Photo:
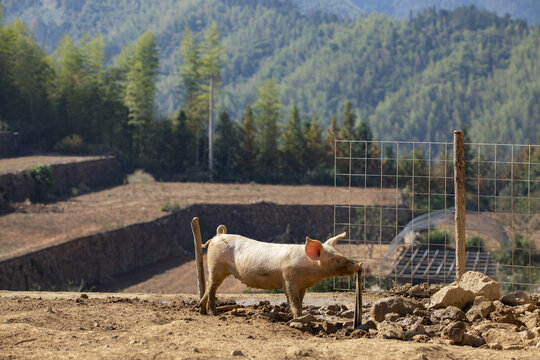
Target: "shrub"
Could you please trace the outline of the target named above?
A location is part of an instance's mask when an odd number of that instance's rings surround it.
[[[465,243],[466,248],[473,248],[482,251],[485,243],[484,239],[478,235],[471,235],[466,238]]]
[[[34,190],[32,198],[33,201],[43,201],[51,189],[53,184],[53,174],[51,166],[43,165],[38,165],[30,168],[30,174],[34,182]]]
[[[126,181],[129,184],[145,184],[154,183],[155,181],[154,177],[150,174],[146,173],[144,170],[141,169],[137,170],[132,174],[128,175]]]
[[[448,244],[451,238],[451,236],[449,232],[445,230],[439,229],[433,229],[425,236],[421,238],[421,241],[426,244],[435,245],[443,245]]]
[[[524,290],[530,287],[526,284],[535,284],[538,279],[538,270],[530,262],[535,253],[535,242],[522,234],[516,233],[511,236],[511,246],[501,246],[495,253],[495,258],[498,264],[497,278],[501,283],[501,293],[507,293],[516,290]]]
[[[83,138],[77,134],[71,134],[73,135],[67,136],[60,141],[54,146],[53,150],[63,153],[79,153],[83,152],[84,142]]]

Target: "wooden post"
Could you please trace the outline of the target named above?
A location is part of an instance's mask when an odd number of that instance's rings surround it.
[[[357,328],[358,326],[362,324],[362,269],[360,268],[357,273],[356,284],[356,295],[355,302],[354,319],[353,328]]]
[[[210,83],[209,106],[209,119],[208,134],[209,156],[209,165],[210,181],[213,181],[214,170],[213,149],[213,117],[214,113],[213,106],[213,96],[214,78],[214,74],[211,74],[210,79]]]
[[[456,280],[459,281],[466,270],[465,225],[466,214],[465,199],[465,159],[464,136],[463,132],[457,129],[454,133],[454,181],[455,203],[455,228],[456,250]]]
[[[199,217],[194,217],[191,224],[194,240],[195,257],[197,270],[197,277],[199,293],[200,298],[202,298],[205,292],[205,279],[203,262],[202,239],[199,224]]]

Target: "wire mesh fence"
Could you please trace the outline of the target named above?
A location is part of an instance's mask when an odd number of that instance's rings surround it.
[[[348,232],[341,251],[364,262],[364,287],[383,289],[405,283],[448,283],[455,280],[456,264],[454,229],[454,190],[453,143],[435,142],[359,141],[336,140],[335,145],[334,211],[334,233]],[[466,269],[482,272],[499,281],[503,293],[520,289],[540,293],[540,145],[493,144],[465,143],[466,237]],[[353,285],[352,278],[335,278],[334,285],[335,290],[350,290]]]

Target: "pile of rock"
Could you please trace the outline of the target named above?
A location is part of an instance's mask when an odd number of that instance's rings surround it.
[[[295,329],[321,336],[382,338],[421,342],[443,343],[497,349],[517,349],[527,347],[540,347],[540,300],[537,296],[533,298],[523,291],[518,291],[500,298],[500,284],[479,272],[467,272],[459,283],[455,282],[447,286],[405,285],[390,291],[391,296],[376,300],[363,316],[363,324],[354,330],[352,320],[354,313],[345,306],[336,304],[321,307],[311,306],[303,308],[306,315],[293,319],[286,303],[273,306],[267,301],[262,301],[250,309],[239,306],[229,309],[232,315],[263,318],[275,322],[283,322]]]
[[[440,342],[478,347],[487,347],[497,349],[510,349],[531,346],[540,347],[540,304],[537,299],[533,300],[526,292],[519,291],[500,298],[500,284],[479,272],[467,272],[459,283],[455,282],[442,288],[427,298],[417,300],[399,296],[388,297],[376,301],[371,308],[370,316],[376,325],[376,333],[372,324],[362,326],[366,336],[373,336],[423,342]],[[412,286],[407,293],[411,296]]]

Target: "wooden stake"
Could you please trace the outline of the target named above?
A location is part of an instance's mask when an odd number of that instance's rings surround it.
[[[358,326],[362,324],[362,268],[360,268],[357,273],[356,284],[356,295],[355,302],[354,319],[353,328],[357,328]]]
[[[454,133],[454,183],[455,187],[454,191],[455,195],[455,228],[456,250],[456,280],[459,281],[466,270],[465,225],[466,214],[465,199],[465,159],[464,136],[463,132],[457,129]]]
[[[202,298],[205,292],[205,279],[203,262],[202,239],[199,224],[199,217],[194,217],[191,224],[194,239],[195,257],[197,269],[197,277],[199,293],[200,298]]]

